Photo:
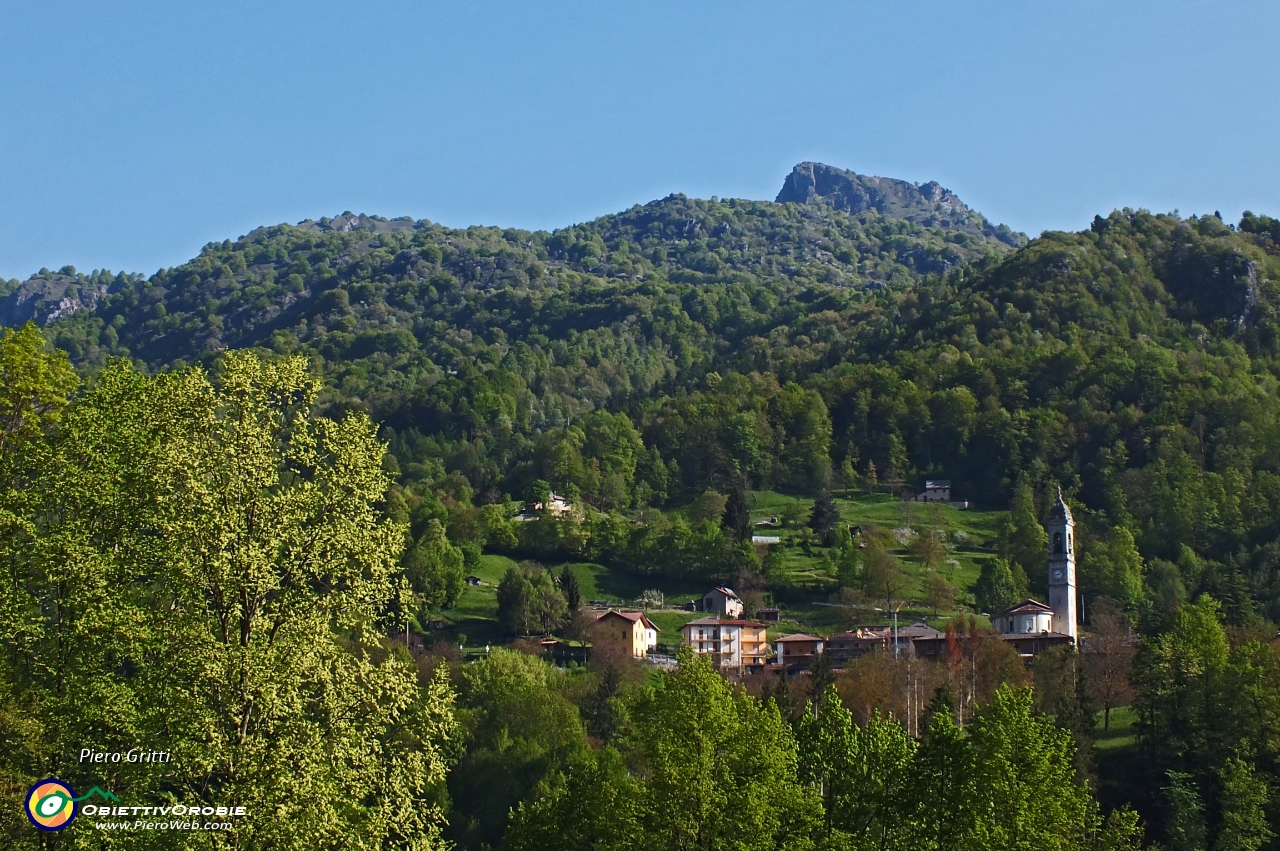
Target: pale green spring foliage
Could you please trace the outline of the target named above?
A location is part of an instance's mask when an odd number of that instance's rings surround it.
[[[18,746],[0,750],[0,778],[6,798],[28,778],[55,774],[79,786],[104,785],[127,802],[193,801],[249,808],[234,833],[191,835],[155,832],[110,837],[112,848],[438,849],[442,819],[430,792],[444,777],[449,742],[457,736],[450,688],[443,669],[422,689],[408,657],[379,637],[375,621],[406,590],[397,564],[406,531],[377,510],[389,483],[380,463],[385,450],[367,416],[350,416],[339,422],[311,416],[318,387],[301,359],[268,363],[246,353],[226,356],[216,381],[198,369],[149,378],[120,363],[107,368],[68,409],[27,489],[7,497],[0,544],[5,648],[0,676],[0,719],[24,718],[1,732]],[[87,767],[71,762],[85,745],[111,751],[140,745],[174,752],[169,765]],[[104,834],[78,823],[61,838],[75,847],[107,847]],[[9,836],[30,844],[32,832],[7,823]]]
[[[39,329],[29,321],[22,329],[0,329],[0,409],[0,459],[19,449],[23,443],[38,439],[52,424],[56,423],[70,393],[78,382],[64,352],[44,355],[45,341]]]
[[[1120,809],[1104,822],[1086,784],[1075,776],[1071,735],[1033,712],[1031,690],[1001,687],[988,704],[980,708],[968,735],[954,724],[947,706],[933,714],[923,741],[917,744],[895,720],[877,713],[861,728],[854,724],[833,686],[828,689],[821,706],[801,720],[798,735],[800,778],[821,793],[825,818],[825,848],[853,851],[921,851],[951,849],[970,851],[1096,851],[1141,848],[1141,832],[1135,813]]]
[[[761,703],[732,687],[712,667],[707,656],[696,657],[684,647],[678,670],[663,677],[663,688],[635,708],[634,727],[622,743],[622,757],[611,748],[577,755],[563,772],[548,778],[537,793],[517,808],[505,844],[514,851],[554,848],[566,851],[591,851],[640,847],[662,851],[701,849],[720,851],[767,851],[771,849],[810,849],[819,809],[817,795],[797,782],[795,739],[774,705]]]

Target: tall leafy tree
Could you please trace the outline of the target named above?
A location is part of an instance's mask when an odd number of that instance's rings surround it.
[[[1165,837],[1171,851],[1205,851],[1208,833],[1203,800],[1193,776],[1185,772],[1169,771],[1162,790],[1166,812]]]
[[[588,751],[575,754],[564,769],[545,777],[532,797],[521,802],[512,815],[503,846],[512,851],[541,851],[552,848],[568,851],[631,851],[645,834],[641,825],[643,785],[630,774],[617,751],[606,748],[599,751]]]
[[[242,806],[257,816],[236,824],[235,841],[247,847],[441,847],[442,812],[431,802],[431,788],[443,779],[455,730],[451,691],[442,669],[420,689],[415,669],[379,637],[378,617],[405,589],[397,569],[404,530],[377,512],[389,483],[374,427],[363,415],[336,421],[312,416],[318,386],[301,359],[266,363],[249,354],[232,354],[223,361],[216,383],[199,369],[148,378],[121,363],[110,365],[68,409],[23,500],[6,504],[0,544],[0,613],[7,636],[0,669],[16,704],[41,727],[42,746],[24,754],[0,753],[10,779],[55,774],[78,786],[106,785],[122,797]],[[174,753],[169,764],[100,769],[70,758],[88,740],[122,752],[142,742]]]
[[[773,704],[762,706],[744,693],[736,692],[712,668],[709,658],[681,649],[678,670],[666,676],[661,696],[644,704],[635,713],[634,753],[647,767],[643,835],[660,849],[700,848],[763,849],[803,847],[817,816],[817,798],[797,782],[795,739]]]
[[[975,785],[974,753],[962,730],[956,725],[948,695],[940,690],[931,707],[925,735],[914,760],[908,785],[911,809],[909,820],[910,847],[914,849],[963,849],[975,830],[982,792]]]
[[[1267,785],[1249,763],[1236,755],[1227,760],[1221,772],[1221,824],[1214,846],[1214,851],[1256,851],[1276,836],[1269,826],[1266,811],[1270,796]]]
[[[566,675],[542,658],[503,648],[495,648],[486,658],[462,667],[459,701],[467,711],[469,748],[447,780],[453,805],[449,817],[449,837],[467,847],[497,846],[503,835],[511,809],[530,796],[549,772],[558,771],[587,747],[583,727],[577,708],[566,698]]]
[[[448,540],[444,529],[438,520],[433,518],[428,521],[426,530],[405,556],[403,561],[406,575],[413,590],[422,596],[423,602],[427,607],[452,608],[464,589],[465,568],[463,551]]]
[[[1081,646],[1083,659],[1088,671],[1093,692],[1103,709],[1103,730],[1109,730],[1111,711],[1115,707],[1129,705],[1133,696],[1131,677],[1137,646],[1137,640],[1122,612],[1113,604],[1105,600],[1095,601],[1090,617],[1091,634],[1082,639]]]
[[[510,633],[518,635],[553,632],[561,628],[568,620],[569,612],[565,599],[552,576],[541,566],[533,562],[522,562],[507,569],[497,588],[498,614],[499,620]]]
[[[1080,584],[1087,594],[1105,596],[1115,601],[1127,610],[1134,611],[1144,602],[1145,596],[1143,559],[1138,551],[1133,534],[1124,526],[1112,529],[1106,543],[1101,543],[1085,553],[1081,566]]]
[[[29,322],[19,329],[0,328],[0,487],[12,486],[16,471],[11,467],[28,450],[34,448],[58,421],[71,393],[79,383],[64,351],[50,350],[35,323]],[[26,456],[27,461],[35,463],[35,459]]]
[[[1079,848],[1087,843],[1098,826],[1097,810],[1086,785],[1076,778],[1071,734],[1033,713],[1033,696],[1029,689],[1000,688],[990,703],[979,710],[973,726],[972,742],[975,753],[975,778],[982,795],[976,838],[979,846],[1024,851]]]

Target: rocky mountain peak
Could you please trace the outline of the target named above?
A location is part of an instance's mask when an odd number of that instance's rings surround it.
[[[935,181],[919,184],[899,179],[865,175],[817,162],[802,162],[794,167],[785,180],[775,202],[820,205],[855,215],[872,210],[884,216],[903,219],[918,223],[964,231],[994,239],[1016,247],[1026,242],[1025,236],[1014,233],[1004,226],[995,227],[980,214],[966,206],[956,194]]]

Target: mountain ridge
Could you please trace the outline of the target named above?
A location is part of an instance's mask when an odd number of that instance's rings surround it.
[[[687,273],[715,277],[717,273],[739,271],[759,278],[768,258],[780,260],[779,268],[766,270],[763,276],[785,279],[810,278],[839,285],[878,287],[935,273],[1025,244],[1026,237],[1003,226],[994,228],[945,189],[912,189],[922,198],[937,196],[933,209],[901,201],[913,184],[888,178],[868,178],[820,164],[801,163],[786,177],[780,199],[802,170],[864,181],[878,181],[875,199],[854,211],[852,203],[838,203],[819,193],[801,203],[799,212],[776,208],[786,201],[702,200],[676,193],[626,210],[548,232],[482,226],[447,228],[430,221],[343,212],[336,216],[255,228],[239,238],[205,246],[251,245],[273,238],[289,227],[325,238],[343,234],[394,235],[431,234],[441,244],[479,232],[522,234],[516,243],[551,247],[541,262],[607,278],[621,276],[635,279],[667,265],[678,277]],[[0,282],[0,325],[18,325],[30,318],[43,326],[83,309],[91,312],[107,297],[143,275],[97,272],[87,277],[66,266],[56,274],[45,269],[22,282]],[[661,261],[613,257],[619,245],[640,245],[656,238],[673,251]],[[198,261],[199,257],[149,277],[158,280]],[[730,221],[742,209],[752,218],[745,222]],[[936,215],[944,207],[952,218]]]

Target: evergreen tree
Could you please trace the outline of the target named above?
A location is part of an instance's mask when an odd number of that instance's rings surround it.
[[[822,652],[816,655],[810,667],[810,688],[815,707],[824,700],[827,694],[828,687],[835,685],[835,672],[829,654]]]
[[[748,496],[745,482],[739,477],[735,481],[729,493],[722,522],[725,529],[730,535],[740,541],[744,540],[750,541],[752,534],[752,526],[748,501]]]
[[[833,530],[840,522],[839,510],[829,492],[824,489],[819,494],[815,500],[809,520],[810,527],[818,537],[825,542],[830,536]]]
[[[569,611],[575,613],[582,603],[580,586],[575,573],[570,566],[566,564],[561,571],[558,584]]]
[[[448,609],[454,606],[465,586],[465,559],[463,551],[449,542],[443,527],[437,519],[433,518],[428,521],[427,529],[403,559],[405,573],[414,591],[422,595],[423,601],[427,607]]]
[[[973,587],[975,602],[979,611],[989,613],[995,613],[1015,604],[1018,600],[1013,576],[1008,564],[1003,559],[987,558],[980,561],[980,573],[977,581]]]
[[[957,707],[954,689],[949,681],[945,681],[935,689],[925,710],[925,722],[923,726],[927,730],[934,715],[942,713],[954,718]]]
[[[1048,543],[1047,534],[1037,518],[1033,493],[1029,483],[1023,479],[1015,489],[1009,517],[1005,520],[1000,532],[999,545],[1001,555],[1012,565],[1017,565],[1030,580],[1030,590],[1043,598],[1047,593],[1047,571]]]

